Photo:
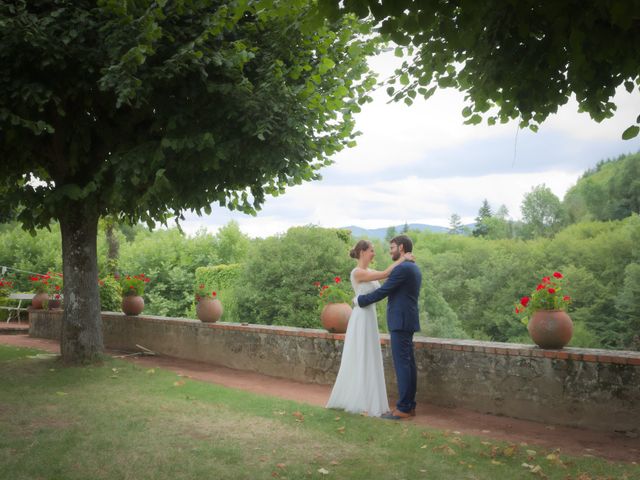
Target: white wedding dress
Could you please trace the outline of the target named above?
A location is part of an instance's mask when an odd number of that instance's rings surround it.
[[[365,413],[370,416],[379,416],[389,411],[389,407],[385,382],[375,303],[363,308],[356,306],[353,310],[347,328],[339,371],[329,400],[326,408],[336,408],[355,413]],[[351,283],[356,295],[367,294],[381,286],[377,281],[357,283],[354,277],[355,268],[351,273]]]

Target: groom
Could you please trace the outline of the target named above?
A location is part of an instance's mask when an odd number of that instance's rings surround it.
[[[417,386],[417,372],[414,354],[413,339],[414,332],[420,331],[418,305],[418,300],[422,277],[419,269],[413,261],[405,261],[394,268],[384,285],[371,293],[357,296],[357,302],[360,307],[365,307],[388,296],[387,315],[387,322],[390,333],[393,362],[396,374],[399,397],[395,410],[381,417],[388,419],[398,420],[415,416],[415,398]],[[405,235],[400,235],[390,240],[390,254],[394,262],[406,253],[412,252],[412,241]]]

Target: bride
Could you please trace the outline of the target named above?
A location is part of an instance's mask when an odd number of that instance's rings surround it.
[[[353,413],[364,413],[370,416],[380,416],[389,410],[375,304],[363,308],[355,306],[348,323],[339,371],[327,407],[341,409]],[[378,280],[387,278],[394,267],[406,260],[412,260],[414,255],[408,254],[400,258],[383,271],[372,270],[368,268],[375,255],[373,244],[366,240],[360,240],[350,252],[351,257],[357,259],[358,265],[352,270],[350,278],[356,296],[371,292],[380,286]]]

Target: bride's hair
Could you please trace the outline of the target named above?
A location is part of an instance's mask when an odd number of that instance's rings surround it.
[[[361,240],[357,242],[357,243],[354,247],[350,252],[350,257],[358,260],[362,251],[366,250],[372,246],[371,242],[367,240]]]

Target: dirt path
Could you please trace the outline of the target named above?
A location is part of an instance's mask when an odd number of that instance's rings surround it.
[[[525,443],[551,450],[559,449],[564,454],[595,456],[615,461],[640,462],[640,438],[630,438],[623,434],[603,432],[549,425],[528,421],[479,413],[457,408],[446,408],[425,404],[417,406],[417,416],[408,421],[419,425],[516,443]],[[196,379],[229,387],[314,405],[323,406],[328,399],[331,387],[326,385],[309,384],[243,371],[170,357],[147,356],[143,357],[124,357],[129,361],[147,367],[160,367]],[[0,344],[35,348],[59,354],[59,342],[33,338],[23,335],[0,335]],[[119,352],[107,352],[117,357]]]

